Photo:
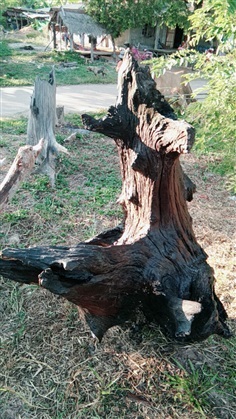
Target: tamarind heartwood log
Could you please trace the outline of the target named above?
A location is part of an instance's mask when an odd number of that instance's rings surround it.
[[[170,106],[156,88],[148,68],[139,66],[128,50],[118,73],[118,95],[116,105],[109,108],[107,115],[99,120],[85,114],[82,119],[86,129],[106,135],[115,141],[119,156],[123,186],[119,200],[124,210],[124,224],[101,234],[89,241],[70,247],[35,247],[27,249],[4,249],[0,261],[0,274],[6,278],[23,283],[35,283],[63,297],[77,305],[94,334],[101,339],[108,328],[123,323],[129,319],[134,319],[138,310],[143,312],[148,321],[157,322],[168,336],[184,341],[197,341],[216,333],[229,338],[230,332],[225,322],[227,316],[223,306],[215,293],[213,269],[207,264],[207,255],[197,242],[192,227],[192,221],[188,211],[186,199],[191,200],[196,187],[183,172],[179,159],[181,153],[188,153],[194,141],[194,128],[186,122],[178,120]]]

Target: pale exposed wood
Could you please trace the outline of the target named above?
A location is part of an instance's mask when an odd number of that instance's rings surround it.
[[[6,159],[7,158],[4,158],[0,160],[0,167],[3,167],[5,165]]]
[[[52,186],[54,186],[55,180],[55,170],[56,160],[59,152],[69,153],[66,148],[57,143],[55,136],[55,127],[57,118],[56,113],[56,91],[55,72],[53,68],[49,75],[49,80],[41,80],[38,76],[36,79],[30,105],[30,115],[27,130],[27,145],[33,145],[37,144],[40,138],[44,138],[44,146],[37,160],[39,171],[48,175]]]
[[[13,163],[3,181],[0,186],[0,208],[10,200],[15,193],[18,188],[20,183],[27,178],[32,171],[34,167],[36,159],[42,150],[44,145],[43,138],[35,146],[31,146],[27,145],[19,148],[18,152]]]
[[[56,109],[56,126],[61,126],[65,124],[64,115],[64,106],[57,106]]]

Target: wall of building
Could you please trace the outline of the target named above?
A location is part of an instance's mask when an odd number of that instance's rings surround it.
[[[123,32],[120,37],[116,38],[115,41],[115,45],[119,48],[124,47],[124,43],[126,42],[130,42],[130,30],[127,30]]]
[[[169,48],[173,48],[174,44],[176,29],[170,29],[163,25],[164,26],[153,28],[149,27],[139,28],[134,28],[123,32],[121,36],[115,40],[117,47],[124,47],[124,43],[128,42],[132,45],[139,47],[141,49],[150,49]]]
[[[154,48],[155,40],[155,28],[132,28],[134,29],[125,30],[127,31],[123,32],[119,38],[116,38],[115,42],[117,47],[124,47],[124,43],[129,42],[131,45],[139,47],[148,49],[149,48]]]

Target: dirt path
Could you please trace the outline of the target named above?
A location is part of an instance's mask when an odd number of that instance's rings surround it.
[[[79,85],[57,86],[57,94],[56,98],[58,106],[65,106],[65,113],[71,112],[75,113],[78,112],[80,113],[86,111],[97,111],[101,109],[107,108],[115,104],[117,93],[117,89],[116,85],[110,84],[83,84]],[[4,118],[28,114],[30,103],[30,98],[33,91],[33,86],[28,86],[26,87],[7,87],[1,89],[0,98],[0,117]]]
[[[113,84],[82,84],[78,85],[74,85],[58,86],[56,96],[57,106],[64,106],[65,113],[81,113],[85,111],[91,112],[109,108],[110,106],[115,105],[117,94],[117,85]],[[21,115],[27,115],[29,111],[30,101],[31,95],[33,91],[33,86],[10,87],[1,88],[0,93],[0,117],[4,118],[15,117]],[[206,82],[200,79],[191,82],[191,87],[193,91],[203,86]],[[202,98],[200,94],[198,98]]]

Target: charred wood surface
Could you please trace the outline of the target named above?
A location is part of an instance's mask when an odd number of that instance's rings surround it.
[[[227,337],[231,335],[225,322],[227,316],[223,306],[214,291],[214,278],[213,271],[207,263],[207,256],[196,240],[186,202],[192,199],[195,186],[183,172],[179,160],[180,154],[189,152],[194,140],[194,128],[185,122],[176,120],[172,109],[162,95],[158,92],[147,68],[139,67],[128,51],[119,72],[119,91],[116,106],[109,109],[106,117],[97,120],[88,115],[82,117],[86,129],[101,133],[115,140],[119,156],[123,185],[119,201],[124,211],[124,221],[123,225],[103,233],[91,240],[71,248],[63,247],[38,247],[27,249],[7,249],[3,251],[0,263],[0,272],[4,277],[20,282],[37,284],[65,298],[78,306],[93,332],[100,340],[108,328],[134,318],[137,310],[141,310],[149,321],[157,322],[168,336],[185,341],[201,340],[215,333]]]

